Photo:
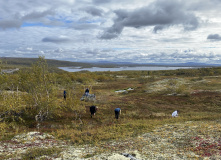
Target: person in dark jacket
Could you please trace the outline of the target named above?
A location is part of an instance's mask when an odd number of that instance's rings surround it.
[[[97,112],[98,107],[97,107],[93,105],[90,107],[91,119],[94,114],[95,116],[96,110]]]
[[[121,114],[121,109],[119,108],[117,108],[113,111],[115,111],[115,118],[118,119],[120,114]]]
[[[86,88],[85,93],[86,96],[88,96],[89,92],[89,90],[90,89]]]
[[[64,95],[64,100],[66,100],[67,93],[64,89],[63,97]]]

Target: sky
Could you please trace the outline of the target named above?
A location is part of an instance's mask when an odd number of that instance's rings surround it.
[[[81,62],[107,61],[118,62],[151,63],[184,63],[189,62],[206,63],[210,64],[212,63],[221,64],[221,15],[220,17],[221,0],[128,0],[0,0],[0,57],[18,57],[37,58],[42,55],[47,59],[68,60],[66,61]]]

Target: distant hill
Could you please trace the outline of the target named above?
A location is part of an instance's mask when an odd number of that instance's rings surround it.
[[[132,67],[133,66],[170,66],[189,67],[217,67],[221,66],[221,64],[215,64],[197,63],[193,62],[183,63],[173,63],[175,64],[169,63],[142,63],[122,62],[114,62],[108,61],[88,62],[78,62],[64,61],[60,60],[46,59],[47,62],[49,67],[80,67],[84,68],[97,67],[111,68],[115,67],[126,66]],[[37,58],[24,58],[4,57],[0,57],[0,62],[8,67],[29,67],[39,59]]]
[[[5,64],[9,66],[15,66],[20,67],[18,66],[25,67],[29,67],[33,64],[39,59],[37,58],[19,58],[5,57],[1,57],[0,60],[2,64]],[[62,67],[77,66],[81,66],[90,67],[92,66],[88,63],[74,62],[66,61],[54,60],[50,59],[46,59],[47,63],[49,67]]]
[[[179,67],[217,67],[221,66],[221,64],[214,64],[202,63],[194,62],[178,63],[141,63],[125,62],[119,62],[103,61],[100,61],[96,62],[89,62],[94,65],[96,64],[97,65],[105,65],[109,64],[107,65],[128,66],[162,66]]]
[[[128,62],[112,62],[108,61],[92,62],[75,62],[59,60],[47,59],[46,60],[49,67],[80,67],[85,68],[96,67],[100,67],[111,68],[121,66],[139,66],[139,64]],[[17,67],[29,67],[39,59],[37,58],[24,58],[6,57],[0,57],[0,60],[1,64],[7,65],[9,68],[10,66]]]

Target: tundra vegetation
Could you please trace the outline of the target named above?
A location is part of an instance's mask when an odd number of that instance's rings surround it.
[[[114,150],[114,148],[107,147],[104,143],[109,141],[118,140],[126,140],[154,130],[155,128],[166,124],[183,123],[187,121],[200,121],[207,122],[220,120],[221,114],[221,68],[217,67],[192,69],[181,69],[170,71],[139,71],[99,72],[90,72],[84,71],[71,73],[59,70],[49,65],[44,57],[40,57],[29,66],[22,66],[16,71],[12,73],[0,73],[0,140],[5,141],[10,139],[16,135],[24,132],[37,131],[44,133],[48,133],[59,139],[75,145],[88,144],[100,147],[96,154],[101,153],[107,150]],[[90,87],[90,93],[96,94],[96,101],[80,101],[86,87]],[[92,119],[86,106],[95,105],[100,108]],[[118,121],[114,117],[114,108],[121,108],[122,112]],[[19,67],[19,65],[14,66],[1,62],[1,69]],[[178,118],[171,118],[171,113],[178,109],[180,113]],[[189,149],[195,150],[196,154],[201,154],[200,148],[194,148],[190,144]],[[62,94],[65,89],[67,93],[67,98],[65,101]],[[134,143],[138,149],[142,147],[142,143]],[[200,137],[192,137],[195,142]],[[119,90],[126,90],[123,92],[114,92]],[[50,155],[53,150],[48,149]],[[200,139],[203,144],[204,140]],[[33,152],[30,149],[29,153]]]

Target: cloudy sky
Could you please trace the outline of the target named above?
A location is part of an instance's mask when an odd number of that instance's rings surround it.
[[[221,15],[220,17],[221,0],[129,0],[0,0],[0,57],[32,57],[45,56],[46,59],[53,59],[75,61],[107,61],[124,62],[151,63],[155,62],[160,63],[200,62],[205,63],[221,63]]]

